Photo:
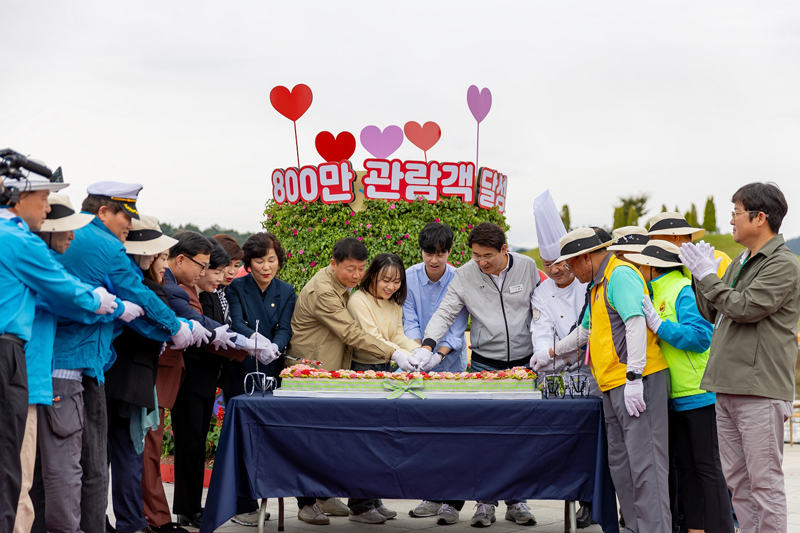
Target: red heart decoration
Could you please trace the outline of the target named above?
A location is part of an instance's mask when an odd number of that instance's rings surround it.
[[[405,124],[404,129],[405,134],[409,141],[425,152],[431,148],[437,143],[441,136],[441,130],[438,124],[430,121],[421,126],[416,121],[410,121]]]
[[[323,159],[327,162],[337,162],[347,160],[354,154],[356,147],[356,141],[354,136],[350,133],[346,131],[341,132],[334,138],[333,134],[327,131],[322,131],[315,137],[315,145],[318,152]]]
[[[298,84],[293,88],[291,92],[284,86],[277,86],[272,89],[270,93],[270,101],[273,107],[280,113],[290,120],[295,121],[299,119],[308,109],[312,102],[312,91],[306,84]]]

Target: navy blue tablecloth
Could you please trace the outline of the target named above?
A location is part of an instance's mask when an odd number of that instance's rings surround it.
[[[294,398],[269,396],[235,397],[228,405],[204,512],[201,533],[209,533],[235,514],[237,495],[253,498],[313,496],[402,499],[467,500],[541,499],[594,501],[593,518],[602,525],[605,532],[618,532],[615,494],[608,470],[602,408],[600,399],[526,400],[405,400]]]

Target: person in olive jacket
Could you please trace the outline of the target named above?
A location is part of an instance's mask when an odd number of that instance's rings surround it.
[[[714,248],[706,243],[684,244],[681,248],[681,260],[694,276],[698,308],[705,319],[715,325],[708,362],[701,384],[702,389],[716,392],[716,418],[722,467],[728,486],[732,492],[732,502],[742,532],[787,532],[787,503],[782,466],[785,421],[791,416],[797,353],[798,320],[800,316],[800,264],[778,232],[788,208],[784,195],[776,185],[769,183],[751,183],[740,188],[733,196],[734,209],[730,216],[734,241],[746,247],[731,263],[721,278],[717,274],[718,262],[714,254]]]

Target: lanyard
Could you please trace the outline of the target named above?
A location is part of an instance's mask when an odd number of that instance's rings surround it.
[[[734,288],[738,280],[740,274],[744,266],[749,259],[749,257],[747,257],[740,265],[740,267],[736,274],[732,283],[731,287]]]

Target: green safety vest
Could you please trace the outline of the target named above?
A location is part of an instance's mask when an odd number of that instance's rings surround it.
[[[670,398],[685,397],[705,393],[699,386],[707,364],[709,356],[709,350],[699,353],[678,349],[659,338],[659,344],[669,366],[671,385]],[[653,304],[660,317],[664,321],[678,322],[675,303],[681,290],[686,287],[691,285],[691,281],[680,272],[672,271],[650,282],[653,294]]]

